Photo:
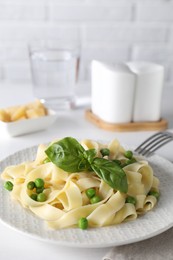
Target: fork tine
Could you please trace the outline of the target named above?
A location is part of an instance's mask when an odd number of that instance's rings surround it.
[[[173,134],[169,132],[157,132],[157,133],[153,135],[147,139],[139,146],[135,149],[135,153],[136,152],[143,155],[148,156],[152,154],[155,151],[167,143],[173,140]]]
[[[172,138],[166,135],[162,134],[160,135],[156,136],[158,137],[155,136],[154,138],[150,139],[150,143],[149,141],[143,144],[143,146],[141,146],[141,148],[137,151],[140,153],[142,153],[146,151],[146,150],[150,150],[151,149],[157,145],[161,142],[170,138]]]
[[[165,141],[156,146],[152,146],[155,148],[151,150],[146,153],[145,153],[142,155],[149,156],[164,145],[173,140],[173,138],[168,138],[170,139],[163,140]]]
[[[158,137],[162,136],[162,132],[157,132],[157,133],[153,135],[148,138],[138,146],[135,150],[135,152],[136,152],[140,153],[143,149],[143,148],[147,147],[147,145],[153,142],[153,141],[158,139]]]
[[[169,136],[164,136],[166,137],[161,138],[156,142],[149,144],[151,145],[146,148],[148,149],[144,149],[144,151],[142,153],[143,155],[148,156],[150,155],[155,151],[167,143],[173,140],[173,137]]]

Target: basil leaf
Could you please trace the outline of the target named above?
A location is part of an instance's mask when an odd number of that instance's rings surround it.
[[[47,148],[45,152],[50,160],[56,165],[65,171],[73,173],[82,171],[87,170],[90,166],[87,160],[84,156],[85,149],[82,146],[77,140],[71,137],[66,137],[62,139],[52,144],[52,145]]]
[[[127,178],[125,173],[123,169],[114,162],[112,161],[107,160],[103,158],[95,158],[92,163],[91,166],[91,167],[101,179],[102,179],[109,185],[114,189],[118,190],[122,192],[126,193],[128,189]]]
[[[91,164],[96,155],[96,150],[94,149],[88,149],[90,150],[85,150],[84,152],[84,156],[87,160],[89,163],[90,164]]]
[[[66,137],[54,143],[47,148],[45,152],[50,160],[56,165],[63,170],[71,173],[85,171],[93,171],[102,179],[115,190],[119,190],[126,193],[128,189],[127,180],[126,175],[123,169],[117,163],[103,158],[99,158],[95,157],[96,155],[96,150],[94,149],[85,150],[79,142],[75,139],[71,137]]]

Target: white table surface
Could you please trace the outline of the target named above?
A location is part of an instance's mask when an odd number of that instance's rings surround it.
[[[18,137],[10,137],[7,135],[0,135],[0,160],[17,151],[36,144],[48,142],[56,138],[60,138],[66,136],[72,136],[79,139],[87,138],[99,140],[111,140],[116,137],[120,142],[134,147],[141,143],[147,137],[154,133],[153,131],[143,132],[145,131],[137,132],[126,132],[122,133],[118,132],[111,132],[100,129],[93,125],[85,119],[84,114],[85,108],[78,107],[76,110],[59,113],[57,120],[50,128],[44,131]],[[59,246],[49,243],[42,242],[31,238],[17,232],[0,222],[0,259],[5,260],[18,259],[16,260],[30,259],[45,260],[49,259],[53,260],[61,259],[80,260],[78,259],[87,260],[101,260],[108,250],[108,248],[90,249],[86,248],[82,249]],[[25,85],[27,84],[20,85],[4,84],[0,84],[0,108],[11,106],[11,105],[22,104],[33,100],[32,89],[31,85]],[[163,95],[161,112],[163,117],[167,119],[169,123],[169,129],[173,131],[173,87],[170,86],[165,88]],[[173,161],[173,141],[160,149],[157,153],[171,161]],[[79,92],[84,93],[88,91],[80,89]],[[84,88],[83,84],[80,88]]]

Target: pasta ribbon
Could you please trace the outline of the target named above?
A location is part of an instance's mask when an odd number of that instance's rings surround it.
[[[47,145],[42,144],[38,146],[37,154],[34,161],[28,162],[22,162],[21,164],[9,166],[5,168],[1,175],[2,180],[12,182],[13,186],[11,193],[11,197],[16,200],[24,207],[28,209],[38,217],[46,222],[48,227],[55,229],[71,227],[76,227],[80,218],[87,218],[90,227],[99,227],[117,224],[136,219],[138,215],[143,214],[153,209],[157,202],[157,198],[149,191],[154,191],[159,192],[159,180],[154,174],[153,170],[147,161],[136,158],[132,162],[128,163],[128,159],[125,155],[125,150],[117,140],[113,140],[109,143],[105,144],[91,140],[86,139],[81,141],[81,144],[85,150],[91,149],[95,149],[96,153],[96,157],[102,157],[100,150],[106,147],[110,151],[109,155],[106,155],[106,159],[111,161],[114,160],[121,164],[127,177],[128,187],[127,193],[120,192],[112,188],[92,171],[88,172],[79,172],[69,173],[61,169],[48,160],[45,152]],[[27,183],[33,183],[37,179],[42,179],[44,182],[43,192],[47,200],[39,201],[31,196],[35,193],[38,197],[39,192],[37,188],[29,189]],[[91,199],[87,194],[87,189],[92,189],[100,200],[93,204]],[[133,197],[134,204],[127,199]]]

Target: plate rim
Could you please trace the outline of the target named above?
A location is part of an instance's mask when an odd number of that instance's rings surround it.
[[[20,233],[32,238],[46,242],[53,243],[59,245],[71,247],[82,248],[103,248],[122,245],[129,244],[145,240],[153,237],[160,234],[169,229],[173,226],[173,219],[172,222],[168,222],[165,226],[159,229],[154,231],[147,234],[141,235],[140,237],[136,238],[136,237],[128,239],[123,241],[117,242],[118,241],[106,242],[97,242],[91,244],[82,242],[80,244],[75,242],[69,241],[65,241],[54,239],[46,238],[39,235],[35,233],[25,231],[16,227],[2,218],[1,213],[0,216],[0,222],[6,226],[7,227]],[[3,163],[4,164],[6,165],[6,161],[10,160],[10,158],[12,158],[17,155],[19,155],[24,152],[29,153],[33,150],[37,151],[38,145],[39,144],[21,149],[7,156],[0,161],[0,165],[1,167]],[[159,155],[155,155],[151,157],[156,159],[157,160],[162,160],[166,163],[170,164],[173,170],[173,165],[170,161]],[[98,228],[92,228],[92,230],[103,229],[112,228],[116,228],[117,224],[113,226],[104,227]],[[75,230],[81,232],[86,232],[86,234],[89,234],[90,230],[89,231],[82,231],[75,228],[67,228],[70,230]],[[44,221],[35,216],[38,220],[38,221],[43,223]],[[134,223],[138,220],[133,220],[135,221],[127,222],[129,223]],[[0,184],[2,184],[4,180],[0,179]],[[54,232],[58,232],[60,230],[50,230]],[[118,225],[118,226],[127,224],[123,223]],[[28,213],[26,210],[26,214],[30,214],[28,210]],[[149,161],[151,160],[147,158],[148,162]],[[20,204],[19,207],[23,208]],[[9,196],[10,197],[8,193],[7,196]],[[4,167],[2,170],[3,171]]]

